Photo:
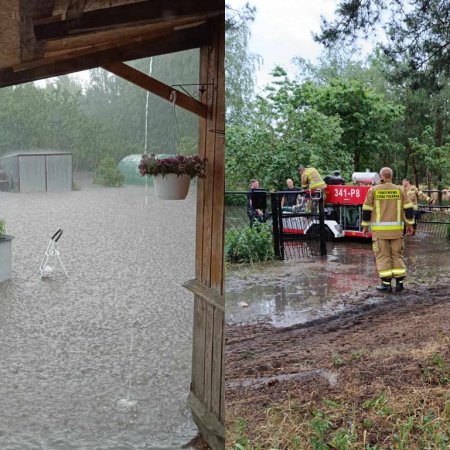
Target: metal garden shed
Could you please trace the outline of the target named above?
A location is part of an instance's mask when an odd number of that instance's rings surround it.
[[[72,154],[64,152],[34,152],[32,153],[16,153],[7,155],[0,158],[0,169],[7,173],[8,179],[8,186],[6,190],[13,192],[60,192],[72,190],[72,178],[73,174],[72,163]]]

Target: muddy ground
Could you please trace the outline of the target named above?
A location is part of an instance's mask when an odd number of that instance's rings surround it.
[[[439,371],[448,370],[448,366],[426,368],[434,354],[448,363],[450,359],[450,276],[445,276],[432,285],[411,285],[401,293],[379,295],[370,288],[351,294],[347,294],[335,300],[347,303],[349,307],[341,313],[285,328],[276,328],[267,323],[227,326],[225,355],[226,367],[226,392],[228,443],[227,448],[231,448],[236,436],[232,431],[237,420],[245,419],[248,442],[261,438],[270,405],[284,404],[293,398],[300,403],[314,402],[324,398],[338,398],[357,403],[371,398],[379,392],[402,393],[420,392],[427,383],[440,384]],[[444,401],[450,402],[448,385]],[[376,431],[372,435],[373,443],[377,443]]]

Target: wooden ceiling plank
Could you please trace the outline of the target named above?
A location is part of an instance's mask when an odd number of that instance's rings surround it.
[[[191,97],[154,78],[149,76],[142,72],[124,63],[115,63],[112,64],[101,66],[106,70],[156,95],[176,104],[176,105],[193,113],[201,117],[206,118],[207,116],[207,110],[206,105]]]
[[[60,14],[56,15],[54,15],[40,18],[38,19],[34,19],[33,22],[34,25],[38,25],[51,23],[61,21],[62,19],[62,15]]]
[[[72,60],[76,58],[83,58],[89,55],[95,54],[110,49],[118,48],[132,44],[136,44],[153,39],[162,38],[169,35],[172,29],[162,31],[162,30],[156,33],[148,34],[145,36],[135,36],[128,39],[124,38],[117,40],[96,44],[90,44],[72,50],[68,49],[63,51],[57,52],[55,54],[46,56],[42,58],[28,61],[12,66],[12,71],[17,72],[34,68],[68,60]]]
[[[0,87],[24,83],[56,76],[65,75],[71,73],[107,65],[117,62],[129,61],[146,57],[161,55],[206,46],[211,42],[211,30],[209,22],[198,27],[175,31],[169,35],[160,38],[144,40],[140,43],[133,43],[119,47],[117,45],[113,48],[95,52],[81,57],[78,55],[68,60],[57,61],[17,72],[9,68],[0,71]]]
[[[173,21],[155,24],[147,24],[138,26],[128,27],[111,30],[103,31],[93,34],[61,38],[62,39],[48,41],[46,44],[45,56],[51,56],[54,52],[65,51],[82,47],[86,47],[92,44],[107,42],[117,41],[138,36],[144,37],[157,36],[163,31],[170,30],[186,25],[194,25],[193,18],[184,18],[182,19],[177,19]],[[207,20],[207,15],[200,16],[204,21]]]
[[[223,13],[223,1],[219,0],[196,0],[194,3],[183,0],[172,0],[170,3],[165,0],[150,0],[141,2],[85,12],[81,17],[71,20],[66,20],[54,23],[35,25],[34,30],[37,41],[59,38],[70,34],[85,33],[88,31],[96,30],[106,27],[117,26],[129,23],[155,21],[159,22],[185,16],[194,16],[200,14],[216,12]]]

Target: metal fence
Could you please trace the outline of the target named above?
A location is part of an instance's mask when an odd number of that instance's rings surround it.
[[[435,203],[434,204],[438,206],[450,206],[450,192],[446,190],[442,189],[444,190],[423,190],[424,193],[433,199]],[[428,204],[424,201],[422,199],[419,203],[422,205],[426,205]]]
[[[418,212],[416,233],[419,235],[431,235],[442,238],[450,237],[450,206],[431,205],[425,207],[421,206]]]
[[[324,214],[323,201],[319,190],[317,193],[284,191],[269,193],[264,190],[255,190],[251,192],[233,192],[227,191],[225,195],[225,257],[231,262],[248,261],[246,262],[262,261],[274,258],[283,259],[299,259],[326,254],[326,237],[324,223]]]
[[[274,237],[274,250],[276,255],[281,259],[297,259],[307,256],[323,256],[327,254],[326,243],[327,237],[325,229],[324,218],[324,204],[321,190],[315,191],[304,191],[293,194],[292,191],[282,191],[271,194]]]
[[[422,200],[419,203],[419,209],[417,215],[417,225],[416,234],[441,238],[446,238],[450,236],[450,194],[444,190],[423,190],[423,192],[433,199],[434,203],[430,204]]]

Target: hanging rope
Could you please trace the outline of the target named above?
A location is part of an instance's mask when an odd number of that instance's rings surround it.
[[[147,148],[148,138],[147,140],[148,134],[148,110],[149,96],[149,92],[147,89],[146,96],[145,117],[145,133],[144,150],[144,154],[147,154]],[[152,70],[152,65],[153,59],[154,58],[150,57],[148,75],[151,76]]]
[[[177,131],[179,145],[183,154],[185,151],[181,137],[180,126],[179,128],[179,123],[176,112],[176,107],[177,91],[173,90],[170,95],[170,99],[172,103],[173,118],[174,124],[176,126],[173,127],[174,141],[175,141],[176,137],[175,136],[175,131]],[[176,146],[176,142],[174,142],[175,146]]]
[[[145,116],[145,133],[144,150],[144,154],[147,154],[148,140],[148,112],[149,96],[149,92],[147,89],[146,95]],[[148,178],[149,177],[145,176],[145,208],[148,204]],[[153,59],[154,58],[150,57],[148,75],[151,76],[152,72],[152,67]]]

